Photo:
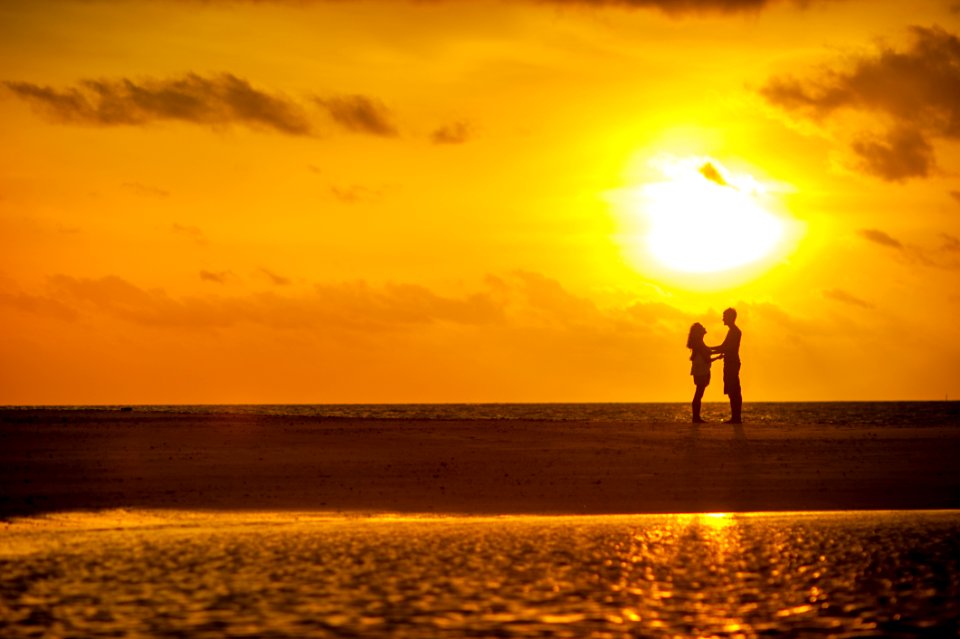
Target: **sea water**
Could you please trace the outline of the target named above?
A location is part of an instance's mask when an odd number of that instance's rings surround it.
[[[957,636],[960,605],[960,511],[661,515],[566,517],[349,517],[318,514],[219,514],[115,511],[96,514],[53,515],[0,524],[0,637],[22,637],[868,637]]]
[[[230,414],[299,416],[335,419],[353,418],[387,420],[445,420],[468,419],[501,420],[548,420],[604,422],[690,422],[690,403],[669,403],[526,403],[504,404],[491,403],[405,404],[238,404],[105,406],[9,407],[22,409],[51,408],[85,410],[93,408],[122,409],[151,412],[171,412],[195,414]],[[960,425],[960,401],[892,401],[888,402],[746,402],[742,414],[747,423],[802,423],[811,424],[897,426]],[[704,403],[704,414],[713,420],[729,416],[728,404],[720,402]]]

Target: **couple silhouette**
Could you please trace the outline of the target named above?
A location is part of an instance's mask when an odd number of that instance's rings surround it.
[[[692,403],[692,423],[706,423],[701,417],[701,401],[711,377],[711,363],[719,359],[723,359],[724,394],[728,395],[731,411],[731,418],[723,423],[741,424],[742,393],[739,376],[740,366],[739,350],[742,332],[736,324],[737,312],[732,308],[727,308],[722,315],[723,322],[729,329],[722,344],[712,347],[708,346],[703,342],[707,331],[699,322],[692,325],[688,335],[687,346],[691,351],[691,373],[696,388]]]

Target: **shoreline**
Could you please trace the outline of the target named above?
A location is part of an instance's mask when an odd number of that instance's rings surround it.
[[[267,512],[404,513],[427,515],[565,515],[872,510],[936,510],[960,508],[960,430],[953,425],[896,426],[765,423],[744,425],[523,420],[364,419],[232,414],[55,409],[0,409],[0,518],[58,512],[136,509]]]

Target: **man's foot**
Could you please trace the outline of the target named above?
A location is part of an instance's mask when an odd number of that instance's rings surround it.
[[[736,419],[730,418],[732,419],[726,420],[722,423],[729,424],[742,424],[742,422],[740,419]]]
[[[692,423],[698,423],[696,424],[704,423],[708,423],[704,420],[699,418],[694,418],[692,421]]]

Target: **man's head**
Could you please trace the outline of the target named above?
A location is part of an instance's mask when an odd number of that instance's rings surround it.
[[[731,307],[724,310],[722,317],[724,325],[731,326],[735,324],[737,316],[736,310]]]

